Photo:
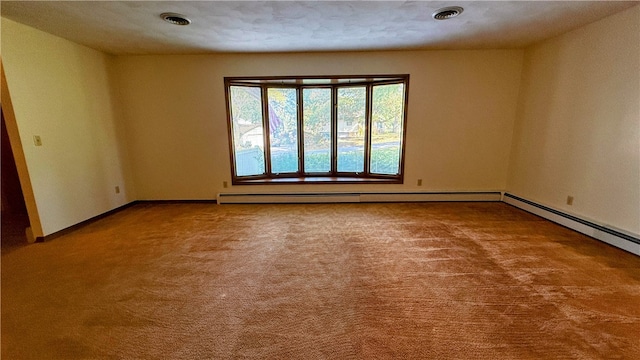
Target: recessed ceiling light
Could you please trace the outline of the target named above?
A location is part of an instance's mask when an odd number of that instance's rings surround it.
[[[175,13],[163,13],[160,15],[162,19],[169,23],[176,25],[187,25],[191,24],[191,20],[187,18],[183,15]]]
[[[452,7],[448,7],[442,8],[438,10],[432,14],[432,17],[437,20],[446,20],[455,17],[459,15],[463,12],[463,7],[453,6]]]

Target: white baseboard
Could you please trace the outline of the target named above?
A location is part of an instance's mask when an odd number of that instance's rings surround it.
[[[503,199],[504,202],[564,226],[634,254],[640,256],[640,236],[623,233],[617,230],[606,227],[578,217],[516,196],[505,192]]]
[[[362,193],[340,192],[312,193],[273,193],[261,194],[239,193],[222,193],[218,194],[217,199],[218,204],[239,204],[262,203],[350,203],[383,202],[415,202],[438,201],[501,201],[501,193],[497,191],[492,192],[408,192],[386,193]]]

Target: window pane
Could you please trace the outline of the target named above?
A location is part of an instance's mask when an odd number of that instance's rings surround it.
[[[404,103],[404,84],[392,84],[390,85],[381,85],[373,87],[372,101],[372,127],[371,148],[370,171],[373,173],[394,175],[399,173],[400,167],[400,153],[403,129]]]
[[[364,166],[365,119],[366,99],[366,87],[349,87],[347,88],[338,88],[338,107],[337,111],[338,115],[337,123],[338,127],[338,135],[337,170],[340,172],[364,172]]]
[[[261,96],[260,88],[254,87],[230,86],[230,93],[231,109],[236,175],[238,176],[257,175],[265,173],[264,149]]]
[[[296,89],[286,88],[268,88],[269,125],[270,141],[271,163],[271,170],[273,174],[284,173],[298,172],[298,147],[297,112],[297,102]]]
[[[305,172],[309,173],[322,172],[330,172],[331,168],[331,89],[327,88],[308,88],[303,90],[303,100],[304,160]]]

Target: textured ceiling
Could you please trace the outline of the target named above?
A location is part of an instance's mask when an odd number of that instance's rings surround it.
[[[99,50],[113,54],[175,54],[225,52],[266,52],[431,49],[463,49],[518,48],[555,36],[638,4],[637,1],[375,1],[99,1],[1,1],[2,16]],[[453,5],[462,6],[465,10],[459,17],[444,21],[433,20],[431,14],[439,8]],[[182,13],[194,22],[188,26],[177,26],[166,23],[158,16],[164,12]]]

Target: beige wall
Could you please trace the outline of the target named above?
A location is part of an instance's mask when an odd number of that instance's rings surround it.
[[[507,188],[513,194],[629,232],[640,235],[640,5],[631,9],[527,49],[524,58],[522,86],[513,145],[509,180]],[[566,204],[568,194],[575,197],[573,207]]]
[[[111,83],[109,77],[110,60],[107,55],[3,18],[2,23],[2,59],[20,138],[42,227],[42,234],[35,232],[35,236],[47,235],[113,209],[134,199],[134,194],[129,192],[125,183],[124,164],[116,125]],[[33,139],[34,134],[41,136],[43,146],[35,147]],[[115,194],[114,186],[120,186],[121,194]]]
[[[422,51],[283,54],[232,54],[185,56],[122,56],[112,57],[5,19],[2,20],[2,56],[36,201],[46,235],[136,199],[214,199],[218,192],[359,191],[460,191],[502,190],[636,234],[640,233],[640,145],[639,126],[640,6],[524,50]],[[223,80],[224,76],[305,75],[348,75],[410,73],[405,185],[311,185],[235,186],[223,190],[222,181],[231,181]],[[33,147],[33,134],[42,136],[43,147]],[[564,205],[567,194],[575,197],[574,206]],[[121,194],[115,194],[113,186],[121,186]],[[417,187],[416,179],[423,179],[423,187]]]
[[[189,56],[119,56],[114,63],[123,100],[123,118],[138,199],[214,199],[218,192],[348,191],[473,190],[503,190],[506,185],[508,160],[521,71],[522,51],[518,50],[492,51],[393,52],[243,55],[238,54]],[[228,76],[398,74],[410,73],[405,176],[405,185],[308,185],[234,186],[229,189],[222,189],[222,181],[230,181],[229,152],[223,78]],[[423,187],[416,187],[418,177],[423,179]]]

